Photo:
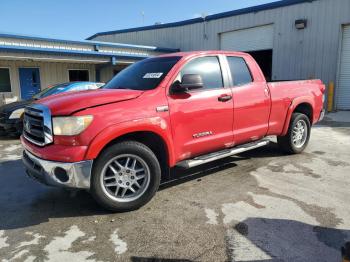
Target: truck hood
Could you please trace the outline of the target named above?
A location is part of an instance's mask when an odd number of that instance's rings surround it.
[[[78,92],[64,93],[50,96],[46,98],[36,101],[36,103],[45,105],[49,107],[51,111],[52,115],[69,115],[73,113],[84,109],[98,106],[108,104],[134,99],[140,96],[144,92],[139,90],[117,89],[100,89],[96,90],[91,90]]]

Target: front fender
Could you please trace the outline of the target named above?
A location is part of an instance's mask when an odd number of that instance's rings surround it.
[[[291,118],[292,115],[298,105],[305,103],[309,104],[312,108],[313,114],[314,115],[315,102],[313,98],[314,97],[306,96],[301,96],[303,97],[298,97],[292,100],[292,101],[288,109],[284,124],[283,130],[281,136],[285,136],[287,134]],[[313,120],[312,121],[313,123]]]
[[[130,133],[139,132],[152,132],[161,137],[166,145],[167,147],[169,159],[169,163],[171,166],[174,165],[174,154],[170,127],[166,120],[159,117],[152,117],[154,118],[140,119],[134,120],[111,125],[104,129],[94,138],[90,144],[86,153],[86,159],[95,159],[105,147],[109,143],[117,138]]]

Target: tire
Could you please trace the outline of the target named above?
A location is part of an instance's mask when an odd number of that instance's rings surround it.
[[[96,201],[105,208],[114,212],[123,212],[135,210],[141,207],[151,200],[157,191],[160,183],[161,175],[161,170],[160,165],[156,156],[148,147],[141,143],[134,141],[125,141],[113,145],[104,150],[96,160],[93,167],[91,181],[91,188],[90,192]]]
[[[293,113],[291,118],[290,123],[287,134],[285,136],[281,136],[277,137],[278,144],[281,149],[285,152],[291,154],[298,154],[304,151],[304,150],[307,146],[310,138],[311,130],[311,126],[309,118],[304,114],[300,113]],[[300,141],[299,142],[301,143],[293,142],[293,139],[295,139],[296,133],[292,131],[296,131],[301,124],[305,130],[306,134],[301,135],[301,133],[298,134],[300,139],[300,136],[302,136]]]

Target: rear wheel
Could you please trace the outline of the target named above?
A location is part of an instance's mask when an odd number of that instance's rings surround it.
[[[301,113],[293,113],[291,119],[288,131],[286,135],[278,137],[277,140],[279,145],[282,150],[288,153],[295,154],[301,153],[306,147],[309,141],[311,132],[311,125],[308,117]]]
[[[157,158],[149,148],[139,142],[131,141],[126,141],[111,146],[104,151],[102,153],[96,161],[94,165],[91,182],[91,192],[97,202],[107,209],[118,212],[134,210],[146,204],[155,194],[158,189],[160,183],[161,171]]]

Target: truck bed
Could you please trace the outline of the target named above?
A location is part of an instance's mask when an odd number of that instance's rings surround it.
[[[321,80],[317,79],[312,79],[310,80],[279,81],[272,82],[268,82],[267,84],[269,88],[271,100],[271,108],[269,126],[269,134],[277,134],[282,131],[284,123],[281,123],[280,119],[285,119],[289,109],[292,105],[293,101],[302,98],[307,100],[312,107],[314,113],[310,122],[314,123],[318,120],[320,115],[323,108],[322,96],[325,90],[325,87]]]

